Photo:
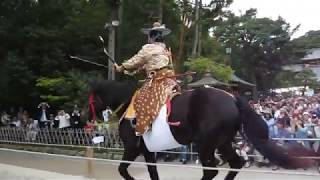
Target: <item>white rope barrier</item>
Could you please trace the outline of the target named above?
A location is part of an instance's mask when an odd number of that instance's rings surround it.
[[[0,140],[0,143],[10,143],[14,144],[31,145],[47,146],[64,147],[81,148],[98,148],[102,149],[119,150],[124,150],[121,148],[110,148],[100,147],[90,146],[74,145],[58,144],[51,144],[41,143],[27,142],[11,141],[4,140]]]
[[[277,140],[292,141],[320,141],[320,139],[318,138],[272,138],[273,140]]]
[[[10,141],[0,140],[0,143],[8,143],[15,144],[32,145],[46,146],[63,147],[80,148],[87,148],[100,149],[109,150],[124,151],[124,149],[122,148],[110,148],[95,146],[90,146],[72,145],[56,144],[52,144],[38,143],[26,142]],[[198,153],[196,152],[183,152],[165,151],[159,151],[158,153],[178,154],[196,155],[198,155]],[[265,157],[260,155],[246,154],[248,155],[241,155],[239,156],[246,157],[263,157],[261,158]],[[320,159],[320,157],[309,156],[307,157],[298,157],[296,158],[311,159]],[[221,156],[221,154],[217,154],[215,155]]]
[[[265,174],[265,173],[269,174],[292,175],[315,176],[319,176],[320,178],[320,174],[316,173],[304,173],[298,172],[284,171],[280,171],[274,172],[276,171],[260,170],[241,169],[225,168],[204,167],[200,166],[191,166],[183,165],[185,166],[171,164],[157,163],[138,162],[134,161],[115,160],[109,159],[104,159],[94,158],[75,156],[70,156],[66,155],[54,154],[45,153],[28,151],[20,150],[16,150],[4,148],[0,148],[1,151],[5,151],[23,153],[33,154],[40,155],[44,155],[54,157],[68,158],[86,160],[91,160],[104,162],[111,163],[118,163],[116,164],[123,163],[130,163],[140,165],[162,166],[165,167],[179,168],[184,167],[182,168],[199,169],[209,170],[228,171],[240,172],[257,173],[261,173]]]

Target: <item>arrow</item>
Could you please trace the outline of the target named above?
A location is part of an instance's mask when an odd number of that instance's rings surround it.
[[[83,62],[91,64],[102,67],[107,68],[109,67],[107,66],[105,66],[105,65],[90,61],[90,60],[83,59],[79,57],[75,56],[73,56],[69,55],[69,58],[72,59],[78,60]]]

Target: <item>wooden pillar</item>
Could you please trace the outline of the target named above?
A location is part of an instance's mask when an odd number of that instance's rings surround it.
[[[87,159],[86,162],[86,171],[87,177],[92,178],[94,173],[93,166],[93,160],[89,159]],[[94,149],[90,147],[87,147],[86,150],[86,157],[91,158],[95,157],[94,156]]]
[[[115,29],[114,27],[110,27],[109,30],[109,36],[108,47],[108,51],[111,57],[111,58],[115,59]],[[108,60],[108,80],[114,80],[115,78],[115,73],[113,65],[113,63],[109,58]]]
[[[158,14],[159,18],[159,21],[162,25],[163,21],[163,0],[159,0],[159,16]]]
[[[199,7],[199,0],[195,0],[195,27],[194,36],[193,45],[192,52],[192,56],[194,59],[197,55],[198,46],[199,34],[199,14],[200,16]]]

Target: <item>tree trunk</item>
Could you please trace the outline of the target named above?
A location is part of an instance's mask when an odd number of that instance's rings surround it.
[[[308,85],[304,84],[302,92],[302,96],[304,96],[307,88],[307,86]]]
[[[178,53],[175,64],[178,70],[180,69],[181,65],[183,65],[183,59],[182,61],[184,49],[186,28],[187,24],[185,24],[184,19],[183,17],[186,16],[186,10],[188,2],[187,0],[183,0],[182,15],[182,23],[180,28],[179,45]]]
[[[179,46],[178,55],[176,59],[175,66],[178,68],[176,69],[180,69],[180,65],[182,65],[183,52],[184,48],[184,45],[185,27],[183,23],[180,28]]]
[[[116,35],[117,27],[115,26],[113,26],[113,21],[117,21],[119,18],[119,6],[117,5],[114,6],[116,7],[111,8],[111,14],[110,21],[111,27],[109,27],[108,44],[108,51],[110,55],[114,60],[116,56],[116,39],[117,39]],[[114,70],[112,60],[111,62],[108,58],[108,80],[115,80],[115,72]]]
[[[197,57],[200,57],[201,56],[202,46],[202,27],[203,27],[201,22],[199,21],[201,21],[202,7],[202,0],[199,0],[199,8],[198,12],[199,10],[198,26],[199,30],[198,35],[198,44]]]
[[[199,0],[195,0],[195,28],[194,37],[193,46],[192,53],[192,57],[196,57],[197,53],[198,46],[199,34]]]
[[[159,0],[159,22],[162,23],[163,21],[163,0]]]
[[[4,104],[8,103],[10,98],[10,97],[7,96],[8,92],[9,82],[8,84],[9,78],[7,64],[8,51],[7,48],[3,47],[1,47],[0,50],[0,59],[1,64],[0,69],[0,87],[1,91],[0,98],[0,102],[2,102]]]
[[[256,85],[256,86],[252,88],[252,93],[253,99],[254,101],[258,100],[258,96],[257,85],[257,79],[254,71],[250,71],[252,72],[250,74],[252,83]]]
[[[116,55],[115,60],[119,60],[118,61],[123,57],[120,57],[121,45],[121,37],[122,31],[121,27],[123,18],[123,0],[119,0],[120,2],[118,13],[118,17],[119,25],[117,29],[116,36]]]

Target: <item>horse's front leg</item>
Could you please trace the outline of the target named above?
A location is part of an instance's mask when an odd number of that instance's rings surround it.
[[[136,149],[125,149],[122,159],[122,160],[127,161],[134,161],[140,153],[138,148],[134,148]],[[126,180],[134,180],[134,179],[128,172],[128,168],[130,164],[131,163],[127,163],[121,162],[118,168],[119,174]]]
[[[159,178],[156,165],[147,165],[149,174],[151,179],[152,180],[159,180]],[[148,163],[156,163],[156,157],[155,153],[147,151],[144,152],[145,161]]]

